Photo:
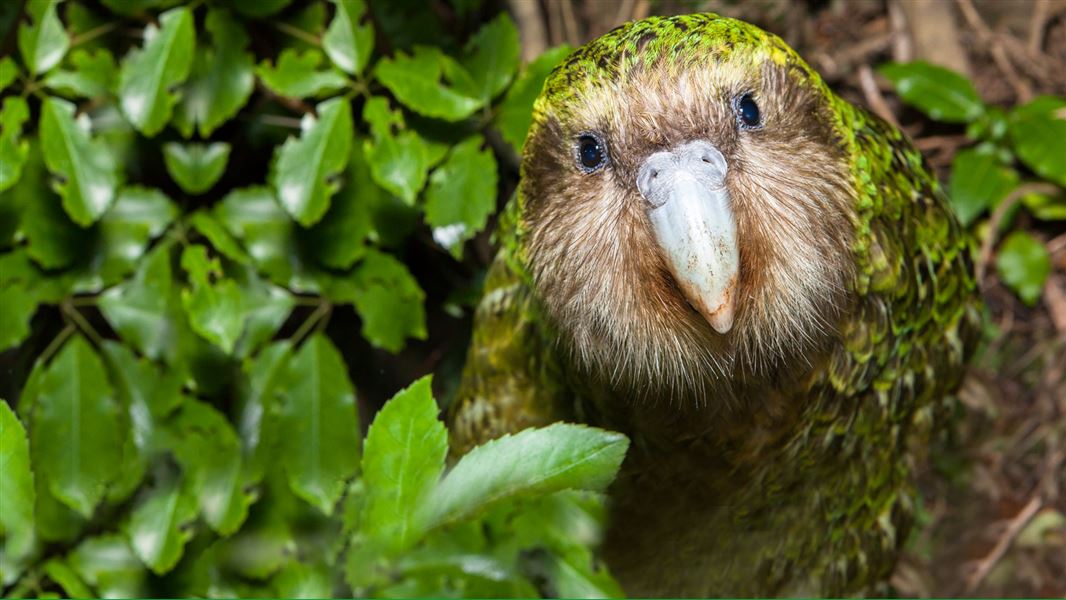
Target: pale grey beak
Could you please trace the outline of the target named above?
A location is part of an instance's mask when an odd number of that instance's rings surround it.
[[[707,141],[695,140],[668,151],[652,154],[640,166],[637,177],[637,187],[649,204],[648,213],[655,235],[675,279],[687,299],[718,333],[727,333],[733,324],[738,276],[739,260],[735,221],[725,183],[727,164],[721,152]]]

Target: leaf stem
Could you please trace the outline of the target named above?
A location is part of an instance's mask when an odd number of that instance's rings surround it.
[[[308,334],[313,330],[320,320],[331,312],[332,305],[323,299],[321,303],[316,308],[302,324],[290,339],[291,339],[294,346],[299,345]]]
[[[280,31],[317,47],[321,47],[321,41],[315,36],[297,27],[282,22],[278,22],[274,24]]]
[[[78,310],[73,306],[68,297],[61,305],[61,309],[77,326],[81,331],[89,337],[96,346],[102,346],[103,338],[99,334]]]
[[[117,27],[118,22],[109,22],[72,37],[70,41],[70,47],[73,48],[106,34],[113,30]]]
[[[49,344],[37,359],[42,364],[46,364],[67,339],[74,332],[75,328],[72,324],[68,323]],[[19,596],[10,596],[14,598]]]

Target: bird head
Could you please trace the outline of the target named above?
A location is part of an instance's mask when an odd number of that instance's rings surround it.
[[[779,38],[738,20],[706,14],[642,20],[626,24],[580,48],[552,72],[534,108],[534,122],[524,149],[518,211],[523,260],[540,303],[567,348],[583,367],[618,384],[659,394],[703,388],[796,363],[828,342],[847,303],[847,291],[854,267],[851,250],[856,221],[849,148],[841,132],[841,105],[814,71]]]

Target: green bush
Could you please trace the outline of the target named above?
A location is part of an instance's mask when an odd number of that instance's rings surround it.
[[[425,294],[403,251],[412,244],[437,245],[461,261],[466,243],[485,228],[516,176],[516,157],[530,122],[531,105],[551,67],[569,51],[563,47],[521,67],[517,31],[510,18],[474,1],[457,2],[440,20],[419,3],[273,0],[103,0],[99,3],[36,1],[3,4],[0,24],[17,28],[17,55],[0,59],[0,350],[6,350],[3,385],[18,413],[0,404],[1,584],[8,595],[207,596],[617,595],[620,589],[592,558],[603,515],[600,492],[615,474],[628,444],[622,435],[566,424],[528,431],[474,450],[446,472],[447,435],[425,377],[386,403],[364,437],[351,374],[362,358],[337,346],[358,332],[326,325],[332,312],[352,311],[368,344],[391,354],[427,334]]]
[[[977,145],[963,149],[955,155],[951,168],[949,196],[962,225],[970,226],[989,211],[1003,205],[1004,211],[1017,210],[1017,205],[1003,203],[1012,193],[1037,221],[1066,221],[1066,110],[1066,99],[1043,95],[1008,111],[983,104],[972,83],[960,74],[924,62],[892,63],[881,66],[880,72],[892,82],[903,100],[935,120],[955,124],[966,124],[966,137]],[[1001,280],[1027,304],[1034,305],[1040,299],[1044,285],[1051,271],[1050,257],[1045,246],[1026,231],[1013,231],[999,248],[995,264]],[[987,229],[980,236],[990,245],[999,233],[997,226],[995,232]],[[1023,184],[1022,166],[1036,177]]]

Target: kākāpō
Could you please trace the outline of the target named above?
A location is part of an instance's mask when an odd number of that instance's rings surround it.
[[[628,433],[633,444],[614,486],[603,555],[629,595],[850,595],[876,591],[890,573],[916,507],[913,471],[933,432],[945,423],[946,396],[958,385],[975,342],[980,307],[972,275],[972,247],[921,155],[897,128],[838,97],[784,41],[749,24],[707,13],[631,22],[585,45],[552,71],[534,108],[518,192],[501,218],[499,253],[487,277],[462,382],[450,415],[457,453],[492,437],[562,419],[585,422]]]

